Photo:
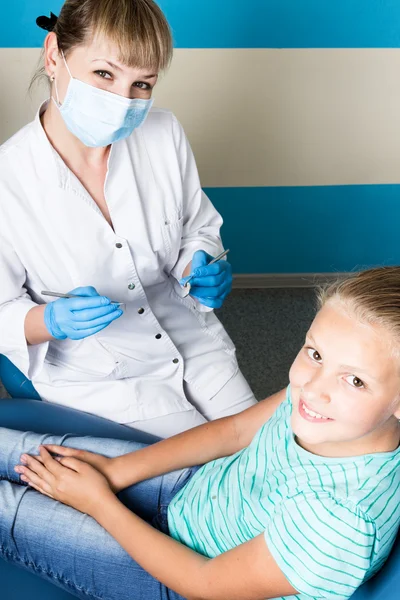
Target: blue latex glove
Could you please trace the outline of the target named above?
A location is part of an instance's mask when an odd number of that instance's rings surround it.
[[[95,288],[91,287],[79,287],[68,293],[85,297],[70,298],[66,299],[62,298],[47,304],[44,314],[44,320],[46,327],[49,332],[55,339],[62,340],[68,338],[74,340],[79,340],[90,336],[100,331],[105,328],[113,321],[121,316],[123,312],[118,305],[112,304],[109,298],[99,295]]]
[[[204,251],[201,250],[194,253],[190,274],[195,276],[190,281],[191,288],[190,295],[196,298],[202,304],[213,309],[222,307],[223,303],[230,292],[232,288],[232,268],[229,262],[225,260],[221,260],[211,265],[207,264],[214,258]],[[184,285],[188,278],[188,276],[180,281],[180,285]]]

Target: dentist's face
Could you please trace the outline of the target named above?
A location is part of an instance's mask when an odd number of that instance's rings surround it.
[[[79,46],[73,49],[66,57],[66,61],[73,77],[83,82],[103,90],[131,99],[151,99],[152,91],[158,80],[158,73],[152,69],[132,68],[120,63],[118,48],[103,38],[96,37],[89,45]],[[66,94],[70,78],[62,53],[58,50],[56,34],[49,34],[46,44],[46,70],[49,76],[55,78],[60,102],[62,104]]]

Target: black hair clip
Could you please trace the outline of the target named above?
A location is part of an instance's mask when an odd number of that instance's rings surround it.
[[[51,17],[41,16],[36,19],[36,23],[38,26],[46,31],[51,32],[53,31],[57,23],[58,17],[54,14],[51,11],[50,16]]]

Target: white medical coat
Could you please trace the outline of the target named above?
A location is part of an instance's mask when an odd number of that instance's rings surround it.
[[[0,148],[0,349],[34,384],[42,399],[88,412],[123,423],[160,416],[191,409],[183,391],[183,380],[189,382],[202,402],[211,399],[238,370],[234,345],[213,312],[207,312],[191,298],[184,298],[178,282],[196,250],[202,249],[215,256],[222,250],[219,232],[222,220],[202,190],[192,152],[181,126],[170,112],[153,108],[143,126],[126,139],[112,145],[105,187],[105,194],[114,229],[110,227],[97,205],[52,147],[41,125],[40,114]],[[91,284],[99,293],[126,304],[124,315],[98,334],[79,341],[64,340],[28,346],[24,334],[24,323],[27,312],[33,307],[48,301],[40,292],[45,289],[64,292]]]

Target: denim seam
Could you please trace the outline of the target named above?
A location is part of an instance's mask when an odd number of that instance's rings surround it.
[[[7,481],[12,484],[17,485],[19,485],[23,487],[27,487],[27,484],[23,482],[17,478],[15,480],[10,478],[10,477],[0,475],[0,481]]]
[[[89,592],[83,588],[78,586],[74,583],[67,579],[61,576],[55,574],[50,571],[38,566],[34,563],[29,561],[24,560],[7,549],[3,548],[0,544],[0,552],[5,558],[5,560],[10,559],[14,562],[23,564],[28,568],[38,573],[43,573],[51,578],[72,588],[84,594],[97,600],[103,600],[103,598],[96,595],[91,592]]]

